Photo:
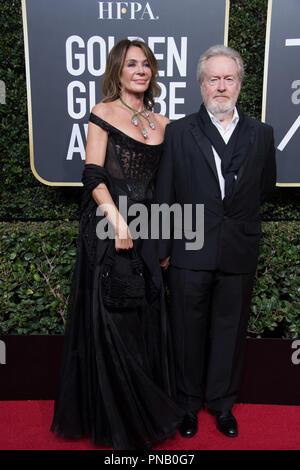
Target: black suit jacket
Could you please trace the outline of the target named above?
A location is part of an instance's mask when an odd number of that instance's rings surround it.
[[[196,113],[169,124],[166,129],[164,150],[159,169],[156,190],[156,199],[159,204],[166,203],[170,205],[178,202],[182,207],[186,204],[204,204],[204,246],[197,250],[186,250],[186,243],[192,240],[183,239],[160,240],[160,259],[170,256],[172,265],[183,268],[195,270],[207,270],[220,269],[226,272],[239,273],[248,273],[256,270],[261,229],[260,216],[260,205],[274,188],[276,180],[275,154],[273,130],[270,126],[251,118],[245,117],[249,126],[249,144],[247,153],[239,169],[232,196],[226,202],[222,200],[217,172],[211,144],[199,127]],[[201,227],[196,227],[196,216],[192,221],[192,231],[201,230]]]

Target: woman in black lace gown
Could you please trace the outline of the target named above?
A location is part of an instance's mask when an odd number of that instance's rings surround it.
[[[183,413],[174,402],[174,374],[160,267],[158,257],[156,240],[147,239],[132,240],[127,223],[118,210],[119,195],[126,196],[128,205],[138,202],[150,207],[153,194],[153,187],[161,153],[165,127],[169,120],[151,111],[160,88],[156,84],[157,64],[152,51],[143,42],[124,40],[114,46],[108,58],[107,67],[102,86],[105,99],[94,107],[90,116],[86,153],[86,163],[82,179],[84,187],[81,212],[77,259],[71,291],[59,391],[55,406],[52,431],[65,438],[78,438],[89,436],[94,444],[119,450],[134,449],[147,449],[173,435],[183,418]],[[131,250],[133,246],[143,260],[147,278],[146,287],[157,293],[150,302],[148,297],[143,307],[116,313],[104,308],[100,280],[105,252],[113,246],[116,251]],[[99,218],[96,214],[97,206],[105,204],[105,215],[115,228],[115,240],[100,240],[95,233]]]

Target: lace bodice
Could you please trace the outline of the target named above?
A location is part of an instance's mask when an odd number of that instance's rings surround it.
[[[155,175],[158,168],[162,148],[162,144],[152,145],[137,141],[94,114],[90,113],[90,121],[99,126],[108,132],[108,141],[105,162],[105,168],[113,180],[123,188],[125,187],[131,200],[142,201],[151,197]]]

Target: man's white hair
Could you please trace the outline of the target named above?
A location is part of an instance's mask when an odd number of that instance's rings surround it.
[[[201,85],[204,79],[204,68],[207,61],[209,59],[216,56],[224,56],[228,57],[232,59],[236,62],[238,73],[239,80],[242,82],[244,75],[244,64],[241,55],[235,50],[229,47],[222,45],[216,45],[211,47],[205,52],[201,56],[198,62],[197,69],[197,80]]]

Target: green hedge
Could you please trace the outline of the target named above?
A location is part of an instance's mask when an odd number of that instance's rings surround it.
[[[69,291],[76,255],[76,242],[78,231],[78,222],[63,222],[27,223],[19,222],[14,224],[8,223],[0,223],[0,296],[2,300],[0,306],[0,334],[63,334],[66,317]],[[256,336],[268,334],[280,328],[282,337],[293,338],[300,337],[300,304],[299,257],[300,243],[298,222],[290,222],[285,225],[277,222],[265,222],[263,226],[263,235],[252,306],[252,312],[249,323],[249,334]]]
[[[20,222],[15,224],[5,223],[0,223],[0,295],[1,301],[0,308],[0,334],[63,334],[66,317],[69,292],[76,254],[76,240],[78,232],[78,222],[64,222],[26,223]]]
[[[78,222],[62,222],[1,224],[0,261],[1,265],[0,304],[0,333],[45,334],[59,334],[63,332],[70,281],[75,261],[75,241],[77,236]],[[1,0],[0,29],[0,46],[1,62],[0,79],[6,84],[6,105],[0,105],[0,160],[1,174],[0,197],[0,220],[20,219],[77,219],[81,190],[77,188],[65,188],[45,186],[35,179],[30,169],[29,160],[26,85],[25,75],[23,33],[20,0]],[[271,223],[264,224],[264,234],[249,326],[249,334],[258,335],[272,334],[287,337],[300,337],[299,314],[299,224],[289,222]],[[241,106],[249,115],[260,119],[261,112],[267,0],[230,0],[229,45],[240,51],[245,61],[245,80],[239,100]],[[265,221],[299,220],[300,188],[277,188],[271,201],[263,206],[262,216]]]
[[[260,335],[278,337],[296,338],[300,336],[300,259],[299,255],[300,249],[300,222],[289,222],[284,224],[281,222],[265,222],[263,225],[263,236],[261,242],[260,253],[252,302],[252,313],[250,318],[248,331],[256,336]]]

